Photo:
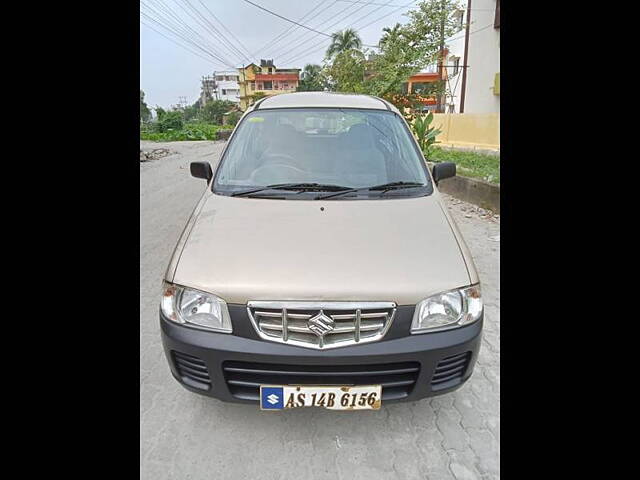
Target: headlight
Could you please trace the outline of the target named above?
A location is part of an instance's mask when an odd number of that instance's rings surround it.
[[[163,287],[161,305],[162,312],[168,319],[178,323],[195,325],[219,332],[232,333],[231,321],[226,302],[222,299],[212,294],[164,282]]]
[[[454,328],[472,323],[478,320],[482,314],[483,308],[480,285],[475,285],[436,294],[421,301],[416,307],[411,328],[411,333],[423,333]]]

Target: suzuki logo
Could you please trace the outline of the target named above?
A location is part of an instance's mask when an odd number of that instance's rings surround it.
[[[270,395],[266,397],[268,402],[273,405],[274,405],[279,402],[279,398],[277,395],[273,394]]]
[[[317,315],[309,319],[307,324],[309,329],[318,336],[322,337],[326,334],[334,330],[334,320],[324,314],[322,310]]]

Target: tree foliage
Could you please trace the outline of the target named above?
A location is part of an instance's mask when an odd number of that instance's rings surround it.
[[[181,130],[184,124],[182,112],[178,111],[179,110],[166,111],[160,107],[156,107],[156,112],[158,117],[155,130],[161,133],[166,132],[172,130]]]
[[[332,62],[327,68],[327,73],[331,87],[335,91],[342,92],[363,93],[367,93],[365,83],[366,58],[363,52],[352,49],[336,54]]]
[[[384,28],[384,33],[379,42],[380,52],[374,57],[371,69],[374,73],[368,81],[368,93],[379,96],[401,93],[402,83],[425,67],[437,61],[443,40],[458,32],[460,28],[452,13],[459,8],[457,2],[453,0],[424,0],[418,4],[417,8],[408,12],[410,20],[404,25],[396,24],[393,28]]]
[[[327,81],[321,65],[315,64],[306,64],[300,75],[300,79],[297,91],[323,91],[327,85]]]
[[[199,117],[202,121],[209,122],[220,125],[222,122],[223,114],[228,112],[236,106],[233,102],[226,100],[212,100],[207,102],[200,112]]]
[[[144,90],[140,90],[140,120],[143,122],[148,122],[151,118],[151,112],[144,100],[145,96]]]
[[[357,31],[351,28],[347,28],[347,29],[333,33],[331,37],[331,43],[326,52],[326,57],[330,58],[350,50],[359,50],[362,46],[362,41]]]
[[[436,82],[428,86],[420,95],[403,93],[403,84],[413,75],[429,65],[436,63],[440,55],[443,41],[458,32],[461,28],[451,14],[459,8],[457,0],[422,0],[415,9],[408,12],[409,21],[403,25],[397,23],[391,27],[384,28],[377,53],[371,54],[363,49],[357,33],[349,30],[334,33],[327,54],[325,70],[331,89],[336,91],[362,93],[378,96],[389,100],[404,112],[403,105],[410,110],[406,113],[412,117],[414,113],[408,113],[421,109],[423,105],[421,97],[443,95],[445,90],[444,82]]]

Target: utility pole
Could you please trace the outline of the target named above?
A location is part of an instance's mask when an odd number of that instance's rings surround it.
[[[445,30],[446,12],[446,4],[445,0],[442,0],[441,7],[441,14],[440,37],[440,58],[438,66],[438,71],[441,82],[444,82],[444,51],[445,41],[444,34]],[[444,101],[443,100],[444,92],[438,95],[437,112],[442,113]]]
[[[464,113],[465,100],[468,65],[469,37],[470,33],[471,13],[471,0],[467,0],[468,3],[467,8],[467,12],[465,38],[464,54],[463,65],[464,66],[462,79],[461,92],[460,113]]]

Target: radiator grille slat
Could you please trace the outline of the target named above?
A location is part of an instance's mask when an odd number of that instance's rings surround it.
[[[254,327],[260,337],[266,340],[309,348],[320,349],[333,348],[380,340],[387,332],[395,315],[396,307],[394,302],[273,302],[251,301],[247,306],[249,316]]]
[[[414,387],[420,371],[420,364],[416,362],[410,362],[381,365],[296,365],[264,364],[250,362],[226,361],[223,365],[223,373],[231,394],[238,399],[259,401],[259,385],[382,385],[382,400],[394,400],[403,398],[409,395]]]

